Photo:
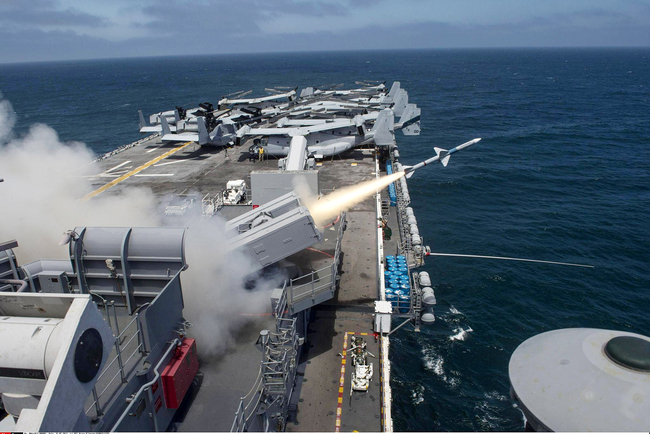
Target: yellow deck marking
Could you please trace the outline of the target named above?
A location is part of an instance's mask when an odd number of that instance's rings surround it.
[[[156,163],[162,160],[183,149],[194,142],[187,142],[180,146],[170,150],[159,156],[136,168],[114,180],[108,183],[94,191],[87,194],[80,200],[86,201],[98,195],[128,178],[134,175]]]
[[[346,355],[348,336],[347,331],[344,335],[343,348],[341,360],[341,367],[339,385],[339,391],[338,395],[337,404],[336,419],[335,432],[340,432],[341,424],[342,407],[345,376]]]

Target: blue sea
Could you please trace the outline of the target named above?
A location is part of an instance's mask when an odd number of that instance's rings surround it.
[[[424,241],[435,252],[516,257],[594,265],[594,269],[493,260],[441,257],[430,257],[424,268],[431,274],[438,301],[435,323],[415,334],[408,326],[393,335],[391,350],[394,429],[400,431],[518,431],[524,428],[523,415],[509,397],[508,360],[518,344],[540,332],[567,327],[597,327],[650,335],[650,49],[559,49],[451,50],[273,54],[127,59],[0,65],[0,91],[13,105],[17,117],[16,132],[21,135],[35,122],[50,124],[64,141],[83,141],[99,154],[139,139],[137,109],[150,113],[200,101],[216,101],[224,94],[249,89],[262,96],[264,87],[322,85],[342,82],[351,87],[356,80],[399,80],[422,111],[422,135],[408,138],[397,133],[402,163],[413,164],[432,154],[434,146],[448,148],[480,136],[483,141],[452,157],[449,167],[430,166],[417,172],[409,182],[412,203]]]

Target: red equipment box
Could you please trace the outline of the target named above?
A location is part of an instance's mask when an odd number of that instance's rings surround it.
[[[163,371],[162,376],[162,382],[165,399],[166,408],[177,409],[183,400],[193,380],[198,372],[199,366],[195,340],[190,338],[185,338],[180,345],[176,349],[173,357]]]

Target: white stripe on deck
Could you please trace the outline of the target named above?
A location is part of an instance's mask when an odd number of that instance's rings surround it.
[[[132,161],[128,160],[127,160],[112,168],[105,171],[104,173],[106,174],[113,171],[114,170],[119,168],[126,164],[130,163]]]
[[[174,164],[183,161],[187,161],[185,160],[175,160],[177,161],[172,161],[163,163],[155,164],[154,167],[164,166],[165,165]]]
[[[165,143],[162,144],[154,148],[150,149],[145,152],[150,153],[157,150],[161,147],[167,144]]]

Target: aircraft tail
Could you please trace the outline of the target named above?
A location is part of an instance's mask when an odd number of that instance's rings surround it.
[[[198,143],[202,146],[208,143],[209,139],[209,137],[204,117],[198,117],[197,119],[198,131],[198,135],[199,139]]]
[[[314,87],[307,87],[302,89],[300,94],[300,98],[304,98],[312,96],[314,93]]]
[[[140,128],[142,128],[148,125],[145,120],[142,110],[138,110],[139,118],[139,124]]]
[[[174,112],[174,117],[176,125],[180,120],[180,116],[179,113],[177,109],[175,109]]]
[[[354,119],[357,129],[358,135],[362,137],[366,135],[366,132],[364,124],[364,120],[362,116],[358,115],[354,117]]]
[[[252,129],[249,125],[244,125],[236,131],[235,140],[235,146],[240,146],[242,142],[242,138]]]
[[[408,94],[406,90],[400,89],[394,99],[394,104],[392,108],[396,116],[402,116],[408,104]]]
[[[171,134],[171,130],[165,116],[160,116],[160,121],[162,128],[162,136],[164,136],[170,134]]]
[[[375,143],[379,146],[389,146],[395,144],[394,131],[394,112],[390,109],[384,109],[379,114],[375,122],[372,132]]]
[[[389,97],[394,98],[398,94],[396,93],[400,90],[401,84],[399,81],[395,81],[392,85],[390,90],[388,94]]]
[[[390,106],[394,101],[398,94],[400,90],[401,85],[399,81],[395,81],[392,85],[390,90],[388,94],[384,96],[381,100],[381,104],[386,106]]]
[[[401,117],[399,121],[401,128],[402,133],[407,136],[420,134],[420,119],[421,109],[414,104],[408,104]]]

